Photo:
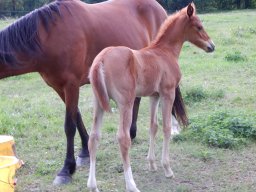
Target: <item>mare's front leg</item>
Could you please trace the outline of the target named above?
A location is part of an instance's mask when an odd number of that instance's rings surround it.
[[[162,158],[161,162],[165,172],[165,176],[169,178],[174,177],[174,176],[173,172],[170,166],[169,153],[169,144],[171,136],[171,119],[170,121],[171,112],[175,96],[175,92],[174,91],[169,94],[168,93],[162,96],[161,95],[162,107],[163,125],[163,135],[164,133],[163,141]]]
[[[81,166],[89,164],[89,157],[88,144],[89,136],[87,132],[83,122],[82,119],[81,115],[79,110],[78,109],[77,116],[77,127],[81,140],[82,144],[82,148],[77,158],[76,163],[77,166]]]
[[[141,99],[141,98],[138,97],[136,98],[135,99],[133,107],[132,122],[130,129],[130,135],[131,139],[134,139],[136,137],[137,127],[137,120],[139,108],[140,103]]]
[[[99,191],[97,187],[96,178],[96,152],[98,145],[100,137],[100,128],[102,124],[103,115],[104,113],[98,102],[95,100],[94,108],[93,125],[90,135],[89,141],[88,143],[90,154],[90,166],[89,177],[87,183],[87,187],[89,188],[90,192],[97,192]]]
[[[120,113],[120,121],[119,125],[118,134],[117,135],[123,163],[124,172],[126,187],[126,192],[140,192],[137,188],[135,182],[133,178],[132,172],[130,164],[129,151],[129,149],[131,145],[131,140],[129,132],[129,130],[132,120],[132,105],[130,104],[125,105],[119,104],[118,105]]]
[[[150,110],[151,114],[150,131],[149,129],[150,137],[150,141],[148,154],[147,158],[149,162],[149,169],[152,171],[156,171],[157,169],[157,167],[155,161],[155,139],[158,127],[157,112],[158,107],[159,103],[159,97],[157,96],[154,96],[150,97]]]
[[[76,132],[77,120],[78,103],[79,93],[79,85],[74,83],[74,80],[73,83],[67,84],[65,88],[63,93],[64,95],[64,100],[66,105],[66,109],[65,122],[64,127],[66,136],[67,144],[66,152],[66,156],[63,167],[56,177],[53,183],[58,185],[61,184],[66,184],[72,181],[72,174],[75,172],[76,168],[76,163],[74,155],[74,137]]]

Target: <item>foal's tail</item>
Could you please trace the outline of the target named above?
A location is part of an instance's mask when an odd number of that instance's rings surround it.
[[[106,85],[104,71],[103,66],[103,62],[101,61],[94,63],[93,64],[90,70],[89,76],[90,82],[92,86],[95,97],[95,98],[99,103],[102,109],[108,112],[112,111],[111,110],[109,103],[109,98]]]
[[[178,122],[184,126],[187,126],[188,124],[188,118],[186,112],[185,106],[181,93],[179,85],[175,90],[175,98],[172,111],[173,115],[177,118]]]

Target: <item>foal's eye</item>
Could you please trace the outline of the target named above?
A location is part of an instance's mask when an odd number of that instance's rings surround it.
[[[201,26],[197,26],[197,30],[200,31],[204,28]]]

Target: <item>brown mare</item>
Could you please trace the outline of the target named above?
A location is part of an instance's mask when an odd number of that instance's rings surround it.
[[[89,68],[95,56],[105,47],[112,46],[122,45],[137,49],[147,46],[156,35],[161,23],[166,19],[167,15],[164,9],[158,4],[156,0],[114,0],[92,5],[84,3],[78,0],[58,0],[34,11],[21,18],[13,24],[0,32],[0,79],[6,77],[18,75],[31,72],[38,72],[49,86],[51,86],[58,94],[66,105],[66,111],[64,127],[67,141],[66,156],[63,167],[55,179],[54,184],[68,183],[76,168],[76,163],[74,153],[74,136],[77,128],[81,138],[82,144],[82,149],[77,160],[77,164],[82,164],[89,157],[88,146],[88,135],[82,120],[78,107],[79,91],[79,87],[89,83],[88,74]],[[135,102],[133,123],[131,130],[131,136],[135,138],[136,130],[136,121],[139,104],[139,98]]]
[[[89,75],[95,97],[94,116],[93,125],[89,140],[90,164],[90,171],[87,185],[90,191],[98,191],[95,177],[96,169],[96,149],[99,141],[101,125],[104,111],[110,111],[109,100],[112,99],[116,102],[120,113],[120,121],[117,135],[122,158],[127,192],[139,192],[133,178],[128,152],[131,145],[131,140],[129,136],[129,130],[132,120],[132,108],[135,97],[149,96],[151,105],[150,140],[148,158],[150,169],[154,171],[157,169],[155,161],[154,145],[157,128],[157,110],[160,99],[162,105],[163,131],[164,135],[163,142],[162,159],[161,161],[166,177],[173,177],[173,173],[170,166],[169,159],[169,144],[171,133],[171,122],[170,118],[173,104],[178,101],[180,109],[175,112],[177,116],[184,120],[183,114],[184,107],[182,101],[177,94],[176,88],[179,84],[181,77],[181,73],[178,62],[179,55],[184,42],[187,41],[208,52],[213,52],[215,48],[213,43],[205,31],[200,20],[196,14],[193,2],[185,8],[168,18],[163,24],[155,40],[147,47],[137,51],[126,47],[110,47],[105,49],[97,55],[92,65]]]

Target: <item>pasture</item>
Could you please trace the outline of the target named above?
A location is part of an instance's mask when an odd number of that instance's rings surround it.
[[[247,125],[253,135],[256,128],[256,54],[255,46],[256,38],[256,10],[246,10],[199,15],[206,29],[216,46],[216,52],[208,54],[187,43],[184,46],[179,60],[183,76],[181,83],[181,88],[187,104],[188,113],[193,125],[197,123],[202,123],[212,117],[225,118],[220,114],[227,114]],[[62,191],[66,192],[87,191],[86,186],[89,170],[89,166],[78,169],[73,178],[72,184],[58,187],[52,185],[52,181],[63,163],[66,145],[63,125],[65,107],[54,91],[46,85],[38,74],[29,74],[0,80],[0,134],[14,135],[18,157],[24,161],[25,165],[17,171],[18,184],[16,188],[18,192],[39,191]],[[251,192],[256,191],[256,150],[255,137],[249,138],[243,142],[230,147],[218,148],[190,137],[181,137],[170,144],[170,153],[171,165],[175,175],[175,179],[166,179],[160,164],[162,141],[161,125],[159,126],[156,149],[158,172],[149,172],[146,159],[149,142],[148,130],[149,122],[149,103],[148,98],[144,98],[141,103],[138,120],[138,132],[130,152],[133,175],[139,189],[146,192],[156,192],[160,191],[169,192],[232,191]],[[99,189],[103,192],[118,192],[124,190],[124,183],[121,159],[116,138],[116,132],[119,114],[112,102],[113,114],[105,114],[102,132],[102,136],[97,154],[97,177]],[[91,89],[89,85],[81,88],[80,101],[80,107],[86,127],[90,130],[92,123],[93,102]],[[0,20],[1,29],[14,20]],[[81,145],[77,133],[76,140],[76,153]],[[185,132],[193,128],[189,126]],[[216,126],[223,126],[226,122]],[[228,139],[223,136],[223,140]]]

